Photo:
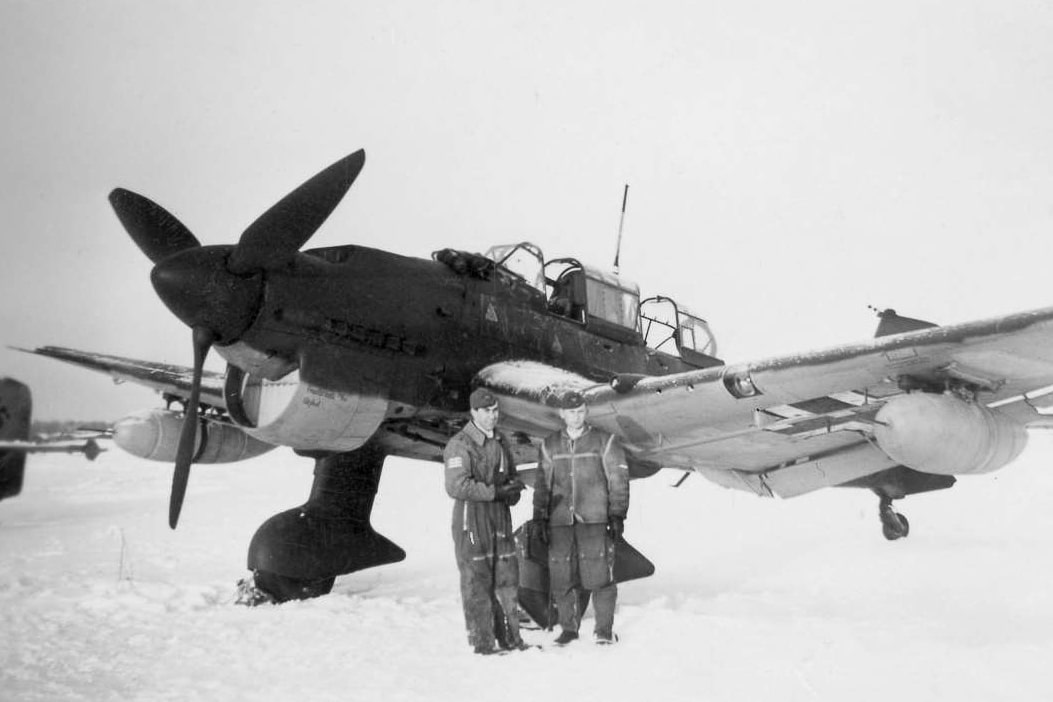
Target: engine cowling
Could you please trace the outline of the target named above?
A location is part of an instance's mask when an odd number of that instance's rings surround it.
[[[175,460],[184,417],[176,411],[156,409],[136,413],[119,420],[114,426],[113,440],[118,446],[130,454],[147,459],[168,462]],[[197,434],[194,463],[221,463],[239,461],[253,458],[273,449],[274,445],[255,439],[233,425],[202,421],[202,425]]]
[[[232,419],[247,433],[263,441],[303,450],[350,451],[361,447],[375,432],[387,414],[389,402],[377,388],[370,387],[363,381],[359,392],[339,392],[322,388],[301,380],[298,369],[275,381],[242,372],[236,366],[229,366],[224,391],[228,411]]]
[[[993,410],[979,404],[966,402],[954,396],[925,393],[912,393],[890,399],[876,415],[875,437],[879,447],[894,460],[910,468],[927,473],[950,475],[990,472],[1003,467],[1016,458],[1026,447],[1028,436],[1025,428]]]

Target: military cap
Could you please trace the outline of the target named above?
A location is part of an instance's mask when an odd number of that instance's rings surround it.
[[[585,400],[582,394],[579,392],[571,390],[565,393],[559,398],[559,409],[574,409],[585,405]]]
[[[481,387],[474,390],[471,394],[469,400],[471,409],[475,409],[488,408],[498,404],[498,399],[490,390]]]

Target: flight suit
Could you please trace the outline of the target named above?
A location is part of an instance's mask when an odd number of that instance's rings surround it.
[[[610,638],[618,589],[613,579],[614,542],[606,530],[610,517],[625,519],[629,500],[628,470],[624,452],[617,438],[585,424],[584,434],[573,440],[564,429],[549,435],[542,444],[534,488],[534,517],[548,522],[550,586],[557,605],[560,626],[565,631],[577,632],[581,616],[577,588],[591,591],[596,615],[596,633]]]
[[[506,439],[496,432],[494,438],[488,438],[471,421],[444,447],[445,489],[454,500],[452,531],[469,643],[478,650],[488,651],[494,648],[495,638],[502,648],[522,647],[517,604],[518,568],[510,509],[506,503],[495,501],[495,486],[516,479],[515,465]]]

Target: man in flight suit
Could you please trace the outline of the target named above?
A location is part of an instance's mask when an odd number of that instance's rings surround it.
[[[561,632],[555,643],[564,645],[578,638],[583,599],[578,596],[578,588],[591,593],[596,617],[594,635],[596,643],[609,644],[618,640],[612,630],[617,591],[613,576],[615,542],[622,534],[629,501],[628,469],[624,452],[617,438],[586,423],[587,411],[583,396],[577,392],[570,392],[561,397],[559,413],[565,427],[547,437],[542,444],[534,488],[534,519],[549,544],[550,587],[556,602]]]
[[[499,415],[498,400],[490,391],[479,387],[469,398],[471,421],[449,441],[444,450],[446,492],[454,499],[452,527],[456,561],[460,572],[461,593],[469,641],[476,653],[485,655],[496,653],[495,642],[503,649],[527,649],[519,634],[519,617],[517,604],[518,566],[509,505],[516,504],[525,485],[518,480],[508,440],[495,430]]]

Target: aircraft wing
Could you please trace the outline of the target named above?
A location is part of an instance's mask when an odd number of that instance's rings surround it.
[[[90,460],[94,460],[100,453],[105,452],[105,448],[100,447],[94,439],[89,439],[85,441],[67,440],[41,441],[0,441],[0,452],[7,451],[26,453],[82,453]]]
[[[152,362],[52,346],[45,346],[34,349],[17,349],[27,352],[63,361],[109,375],[118,383],[129,381],[152,388],[163,395],[185,400],[190,394],[192,369],[188,367]],[[223,393],[223,374],[205,370],[202,377],[201,402],[211,406],[225,408],[225,401]]]
[[[789,496],[844,482],[897,465],[871,442],[866,429],[883,402],[913,388],[935,389],[959,383],[980,390],[978,400],[1023,424],[1051,426],[1051,419],[1037,410],[1053,404],[1053,308],[957,325],[935,327],[872,339],[861,343],[664,376],[624,376],[602,386],[578,378],[577,389],[584,391],[590,407],[590,422],[621,437],[634,457],[658,467],[690,468],[723,485],[766,494]],[[545,384],[507,363],[494,365],[480,373],[480,380],[506,397],[502,414],[511,415],[511,429],[540,434],[559,426],[557,412],[546,399],[556,394]],[[529,382],[517,382],[518,377],[534,378]],[[555,379],[568,386],[565,375]]]

